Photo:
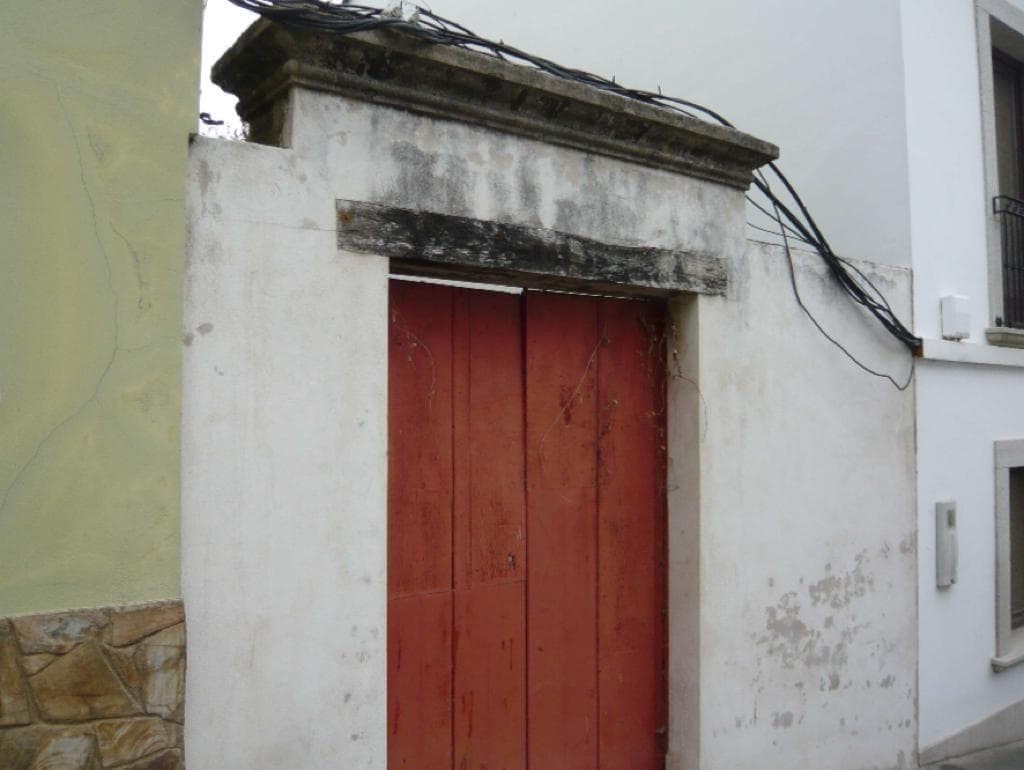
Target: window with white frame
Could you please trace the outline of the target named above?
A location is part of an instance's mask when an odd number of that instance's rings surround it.
[[[992,665],[999,670],[1024,661],[1024,440],[995,442],[996,542],[997,652]]]
[[[988,232],[989,271],[991,323],[987,336],[991,343],[1024,347],[1024,12],[1000,0],[977,0],[979,58],[987,195],[991,211]]]

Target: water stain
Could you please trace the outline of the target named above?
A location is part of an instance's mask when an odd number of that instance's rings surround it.
[[[397,178],[390,191],[383,196],[386,201],[397,205],[424,207],[450,214],[466,216],[472,212],[469,203],[470,174],[468,163],[464,157],[428,152],[409,142],[398,141],[392,144],[390,152],[398,170]]]
[[[794,720],[794,716],[792,712],[787,711],[787,712],[773,714],[772,725],[775,728],[779,728],[786,729],[792,726]]]

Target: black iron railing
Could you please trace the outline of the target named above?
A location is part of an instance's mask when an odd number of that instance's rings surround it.
[[[1003,314],[996,318],[996,325],[1017,328],[1024,328],[1024,202],[1007,196],[997,196],[993,201],[993,209],[1000,223],[1002,258]]]

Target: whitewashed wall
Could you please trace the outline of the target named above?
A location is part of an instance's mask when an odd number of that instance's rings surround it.
[[[913,479],[914,397],[857,370],[816,331],[794,302],[785,255],[779,247],[753,243],[734,267],[729,297],[699,299],[699,366],[687,365],[673,388],[701,387],[704,431],[700,443],[700,744],[701,770],[759,767],[800,770],[915,767],[916,647],[916,550]],[[878,335],[837,291],[816,255],[795,252],[797,281],[806,302],[823,324],[872,365],[904,376],[910,363],[908,352]],[[910,271],[860,264],[904,313],[910,302]]]
[[[930,746],[1024,698],[1024,671],[1020,667],[994,674],[990,662],[995,650],[994,482],[993,441],[1024,438],[1024,374],[1019,368],[928,362],[918,370],[918,488],[920,520],[921,708],[921,745]],[[939,592],[935,586],[934,557],[934,503],[954,499],[958,505],[960,570],[957,585]]]
[[[911,195],[911,224],[915,278],[915,325],[920,336],[940,338],[939,297],[949,293],[969,296],[972,313],[971,342],[984,342],[984,330],[990,323],[989,313],[986,221],[992,205],[985,192],[981,112],[974,4],[971,0],[937,3],[926,0],[902,0],[906,103]]]
[[[413,113],[302,90],[293,91],[291,146],[286,149],[199,138],[192,144],[189,201],[191,232],[186,289],[186,342],[183,405],[183,586],[189,629],[185,757],[191,770],[383,768],[386,760],[386,507],[387,259],[337,251],[335,199],[339,197],[560,230],[614,243],[655,246],[734,258],[744,250],[742,194],[733,188]]]
[[[386,403],[380,394],[387,377],[387,262],[337,251],[332,198],[320,181],[297,170],[292,155],[276,148],[199,138],[192,145],[189,202],[191,228],[186,283],[182,448],[183,589],[188,625],[186,760],[196,770],[338,767],[383,768],[386,660],[385,532],[379,523],[386,511]]]
[[[184,589],[190,628],[186,758],[191,768],[384,767],[385,755],[385,502],[386,262],[334,250],[334,199],[353,198],[560,229],[612,242],[712,251],[731,261],[730,296],[679,303],[675,398],[696,410],[700,429],[675,436],[693,453],[672,458],[694,484],[675,488],[674,540],[688,542],[699,532],[695,556],[677,575],[696,567],[700,605],[673,597],[674,634],[689,620],[691,637],[673,649],[672,769],[728,770],[762,763],[769,746],[779,766],[794,770],[892,768],[912,763],[915,679],[911,398],[857,372],[817,334],[795,304],[782,251],[743,240],[743,199],[732,189],[474,128],[298,90],[290,150],[199,139],[193,146],[183,436]],[[798,253],[798,279],[814,312],[870,362],[900,371],[907,358],[838,299],[815,256]],[[865,265],[903,311],[909,300],[908,271]]]

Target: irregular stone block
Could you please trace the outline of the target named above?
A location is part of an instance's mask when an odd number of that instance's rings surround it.
[[[46,719],[56,721],[70,721],[135,715],[139,710],[107,660],[97,642],[89,640],[54,662],[40,673],[30,678],[30,685],[40,709]]]
[[[55,614],[26,616],[12,619],[22,650],[25,654],[44,653],[65,654],[87,639],[93,637],[106,625],[108,618],[104,610],[84,610]]]
[[[181,752],[177,750],[169,750],[154,757],[150,757],[129,765],[125,766],[120,770],[182,770],[184,766]]]
[[[118,647],[131,644],[166,628],[182,623],[184,619],[184,606],[179,602],[157,605],[122,611],[113,615],[110,630],[110,643]]]
[[[90,734],[73,733],[56,735],[46,740],[30,766],[30,770],[102,770],[96,755],[94,738]]]
[[[0,766],[5,770],[28,770],[32,762],[39,752],[40,747],[51,738],[64,732],[62,728],[42,725],[12,728],[0,730]]]
[[[24,670],[27,675],[31,676],[38,673],[53,661],[57,656],[47,653],[41,653],[39,654],[22,656],[22,665]]]
[[[77,611],[0,620],[0,770],[133,770],[182,770],[186,626],[180,601],[142,607]],[[60,725],[42,722],[76,722]]]
[[[107,648],[106,651],[108,659],[116,671],[135,697],[140,699],[141,693],[142,679],[134,663],[135,647],[126,647],[124,648]]]
[[[105,766],[124,763],[146,757],[163,749],[171,748],[172,744],[165,725],[160,718],[149,718],[103,722],[96,724],[96,733],[101,760]]]
[[[135,658],[136,666],[141,673],[143,681],[143,696],[146,713],[158,715],[167,718],[179,719],[183,702],[185,666],[185,649],[178,646],[152,645],[147,643],[138,646]]]
[[[33,721],[27,691],[18,662],[18,650],[13,636],[0,630],[0,726],[26,725]],[[6,624],[0,627],[6,629]]]

